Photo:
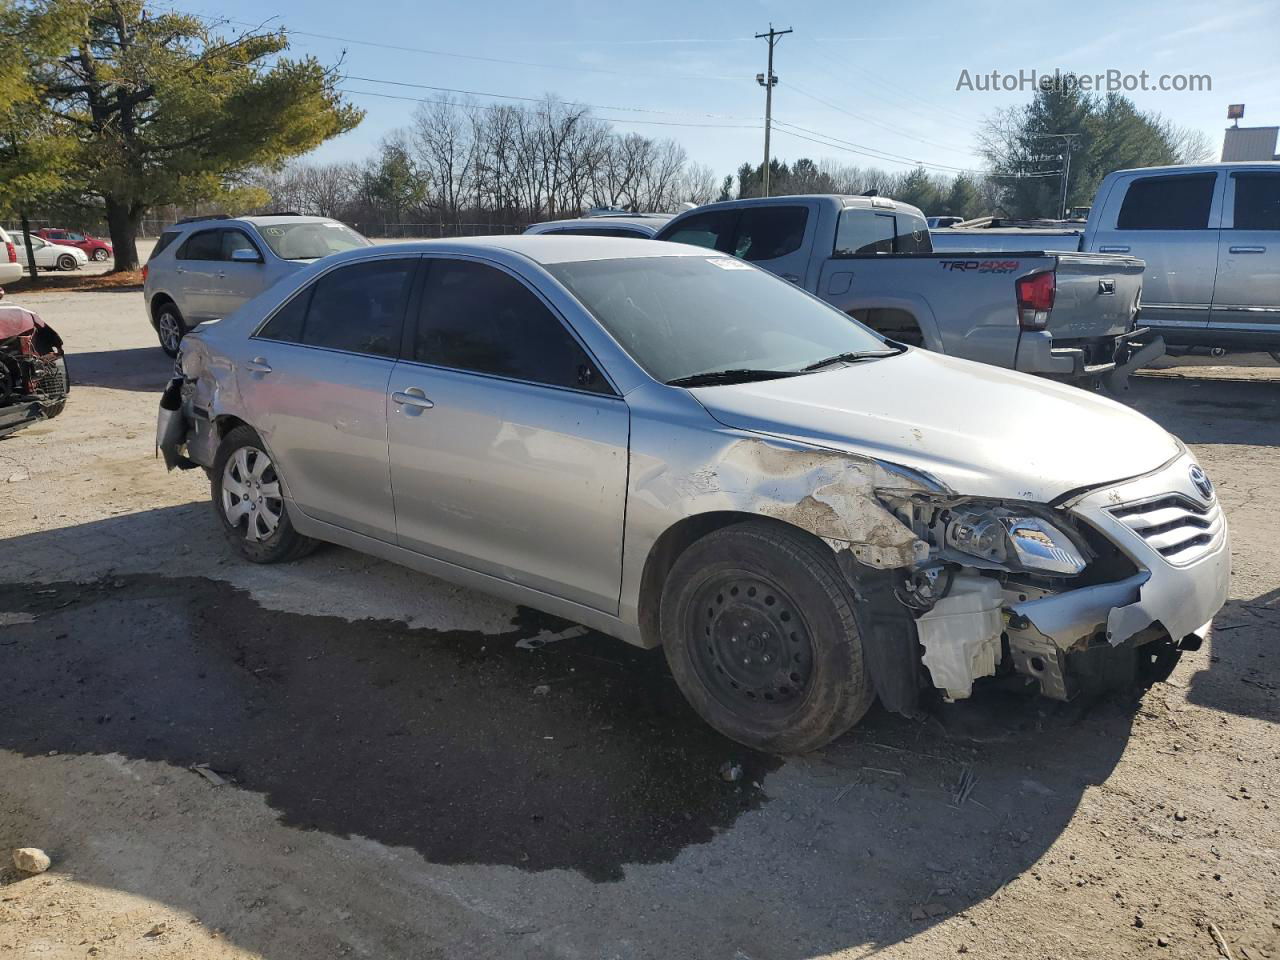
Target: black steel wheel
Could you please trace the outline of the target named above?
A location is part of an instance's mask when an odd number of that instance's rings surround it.
[[[848,730],[865,714],[874,696],[864,665],[852,589],[838,569],[831,549],[818,538],[773,520],[752,520],[724,527],[691,544],[677,559],[664,584],[660,612],[661,641],[675,681],[697,712],[718,731],[747,746],[778,753],[798,753],[816,749]]]

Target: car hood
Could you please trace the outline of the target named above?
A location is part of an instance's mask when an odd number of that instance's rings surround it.
[[[866,361],[814,374],[743,384],[696,388],[692,392],[713,417],[727,426],[853,452],[927,472],[959,494],[1048,503],[1068,492],[1139,476],[1164,464],[1180,452],[1180,444],[1155,422],[1112,400],[1078,388],[987,365],[913,349],[892,358]]]

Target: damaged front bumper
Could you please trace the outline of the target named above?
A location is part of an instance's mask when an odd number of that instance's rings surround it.
[[[1226,521],[1206,476],[1187,453],[1152,474],[1080,494],[1059,506],[1081,526],[1087,526],[1114,548],[1126,572],[1107,582],[1085,577],[1086,584],[1072,589],[1070,578],[1056,582],[975,568],[959,570],[945,596],[915,620],[923,661],[934,685],[951,701],[969,696],[976,678],[1012,672],[1034,681],[1048,698],[1071,699],[1085,680],[1133,669],[1137,649],[1158,641],[1167,649],[1197,647],[1207,634],[1212,619],[1228,598],[1231,548]]]

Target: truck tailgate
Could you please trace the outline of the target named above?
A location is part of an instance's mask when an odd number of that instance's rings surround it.
[[[1057,255],[1056,292],[1048,326],[1055,343],[1121,335],[1133,328],[1145,264],[1141,259],[1107,254],[1072,253]]]

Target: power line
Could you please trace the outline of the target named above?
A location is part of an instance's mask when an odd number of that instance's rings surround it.
[[[823,144],[829,146],[838,146],[851,152],[882,160],[915,166],[919,166],[957,173],[971,173],[976,172],[971,168],[964,168],[956,166],[930,163],[904,155],[895,154],[851,141],[844,140],[827,134],[781,120],[775,120],[776,124],[793,129],[781,131],[805,139],[810,139],[793,132],[796,130],[834,142]]]
[[[375,48],[481,62],[578,72],[624,76],[634,80],[636,75],[633,71],[612,70],[605,68],[512,59],[392,44],[287,28],[280,26],[287,34]],[[216,17],[170,7],[172,13],[194,17],[212,24],[226,24],[257,30],[263,30],[269,21],[255,23],[223,17]],[[739,82],[743,77],[705,74],[686,74],[665,72],[662,76],[671,78]]]
[[[951,152],[969,155],[971,151],[918,137],[892,126],[861,115],[857,114],[807,91],[792,83],[788,85],[790,89],[804,96],[852,118],[887,130],[901,137]]]
[[[339,80],[351,80],[418,89],[461,94],[465,95],[531,102],[544,102],[550,98],[553,102],[575,106],[583,106],[595,109],[611,110],[723,120],[751,121],[755,118],[750,118],[708,113],[704,114],[695,114],[646,108],[617,105],[605,105],[563,100],[553,98],[503,94],[455,88],[411,82],[367,77],[344,73]]]
[[[640,124],[679,127],[694,127],[704,129],[740,129],[759,130],[762,126],[741,124],[714,124],[648,120],[642,120],[628,117],[624,118],[596,116],[595,119],[622,124]],[[370,96],[385,99],[422,103],[435,102],[430,98],[424,98],[344,88],[337,88],[339,92],[355,95]],[[588,107],[591,105],[553,99],[549,102],[572,106]],[[511,97],[515,99],[533,102],[548,102],[543,98]],[[500,104],[480,104],[478,109],[496,109]],[[484,94],[488,96],[503,96],[494,94]],[[444,90],[450,88],[434,88]]]

